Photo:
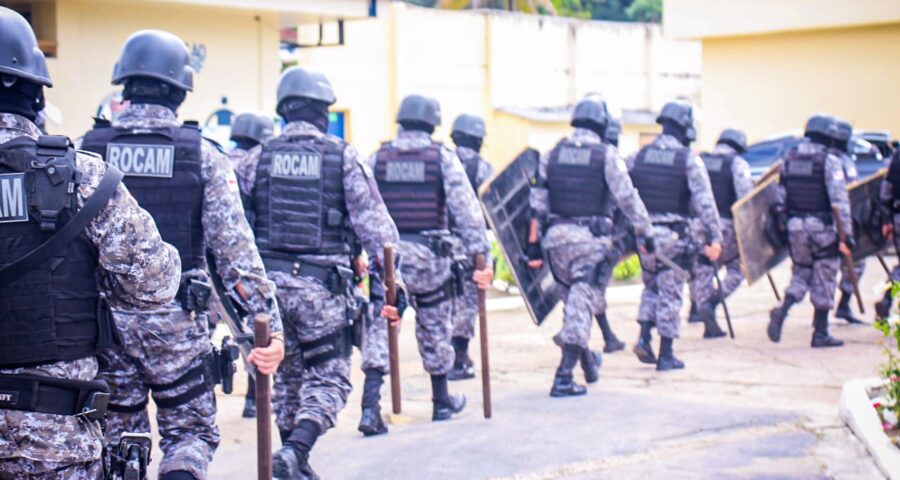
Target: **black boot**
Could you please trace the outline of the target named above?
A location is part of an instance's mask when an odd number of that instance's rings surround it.
[[[308,462],[309,454],[318,437],[322,434],[317,424],[308,420],[301,420],[299,424],[290,434],[287,440],[280,449],[273,454],[273,476],[280,480],[319,480],[319,476],[315,474]]]
[[[451,342],[454,348],[455,356],[453,367],[448,374],[448,379],[452,381],[475,378],[474,363],[468,354],[468,348],[470,339],[463,337],[452,337]]]
[[[828,328],[828,310],[820,310],[816,309],[814,316],[814,333],[812,338],[811,345],[813,348],[836,347],[843,346],[844,342],[843,341],[830,336]]]
[[[657,359],[653,350],[651,340],[651,335],[652,323],[644,321],[645,322],[640,322],[641,330],[638,341],[633,348],[633,352],[637,355],[638,359],[643,363],[650,364],[657,364]]]
[[[575,396],[584,394],[588,391],[585,386],[575,383],[573,376],[573,369],[581,357],[583,349],[577,345],[569,344],[565,344],[562,348],[562,358],[559,366],[556,372],[553,385],[551,389],[550,396],[555,397]]]
[[[595,317],[601,331],[604,341],[604,346],[603,353],[613,353],[625,349],[625,343],[618,339],[614,332],[612,330],[605,312]]]
[[[381,415],[380,406],[380,402],[381,396],[380,392],[383,382],[383,373],[375,369],[367,369],[365,372],[365,378],[362,399],[362,413],[358,429],[365,436],[373,436],[387,433],[388,429]]]
[[[715,299],[708,302],[705,302],[701,308],[700,316],[704,324],[704,331],[703,338],[708,339],[720,338],[726,336],[726,332],[722,330],[716,319],[716,308],[718,303]]]
[[[602,364],[602,357],[600,353],[589,349],[583,349],[580,358],[580,362],[585,378],[586,383],[590,384],[595,383],[599,380],[599,371]]]
[[[660,340],[660,353],[656,369],[658,371],[666,371],[685,368],[685,364],[674,356],[673,347],[673,338],[661,337]]]
[[[890,309],[892,305],[892,299],[891,294],[892,288],[888,288],[885,292],[884,296],[880,301],[875,304],[876,320],[886,320],[890,315]]]
[[[798,301],[789,295],[785,295],[783,303],[770,311],[770,321],[767,328],[767,334],[770,340],[775,343],[781,342],[780,341],[784,322],[786,318],[788,310]]]
[[[835,318],[843,319],[849,324],[856,325],[863,324],[863,321],[854,316],[850,306],[851,294],[842,291],[841,295],[835,314]]]
[[[688,319],[688,323],[698,323],[703,322],[698,311],[697,305],[692,301],[691,303],[689,315]]]
[[[450,419],[455,414],[460,412],[465,408],[466,402],[465,396],[461,394],[449,395],[447,375],[431,375],[431,379],[433,396],[433,421],[441,421]]]
[[[242,414],[242,418],[255,418],[257,414],[257,410],[255,392],[255,381],[252,376],[248,375],[248,390],[245,398],[245,402]]]

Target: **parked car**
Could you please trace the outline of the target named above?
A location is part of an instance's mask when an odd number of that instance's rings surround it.
[[[790,149],[802,141],[802,138],[789,135],[784,136],[756,143],[748,147],[742,156],[749,164],[754,180],[758,179],[777,160],[781,158]]]
[[[888,159],[892,156],[894,149],[894,142],[891,141],[890,133],[885,130],[880,131],[866,131],[860,132],[857,136],[867,141],[876,147],[881,153],[884,159]]]
[[[874,145],[861,136],[853,136],[850,141],[850,150],[855,159],[859,178],[864,178],[873,175],[883,168],[888,166],[885,161],[885,157],[878,146]]]

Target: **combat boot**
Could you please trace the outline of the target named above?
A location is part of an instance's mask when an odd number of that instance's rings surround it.
[[[700,312],[700,316],[704,324],[704,331],[703,338],[710,339],[720,338],[726,336],[726,332],[722,330],[716,319],[716,308],[718,304],[715,300],[704,304]]]
[[[455,354],[454,364],[451,370],[448,374],[448,379],[452,381],[470,379],[475,377],[474,363],[468,354],[469,339],[462,337],[452,337],[451,342],[453,346]]]
[[[811,342],[811,346],[814,348],[839,347],[844,345],[843,341],[830,336],[828,325],[828,310],[820,310],[816,309],[814,316],[814,331]]]
[[[696,303],[692,301],[690,307],[688,319],[688,323],[700,323],[702,320],[698,311]]]
[[[582,356],[582,348],[576,345],[570,344],[565,344],[562,348],[562,358],[559,366],[556,372],[552,388],[550,394],[553,397],[559,397],[583,395],[587,393],[587,388],[575,382],[573,376],[573,370],[576,364]]]
[[[641,326],[641,332],[638,340],[633,349],[633,351],[637,356],[640,362],[648,364],[657,364],[657,359],[652,347],[651,338],[651,332],[652,324],[649,322],[639,322]]]
[[[257,415],[257,407],[255,398],[249,397],[249,396],[245,398],[245,402],[244,407],[242,413],[242,418],[255,418]]]
[[[586,383],[591,384],[596,383],[599,379],[599,371],[602,364],[602,355],[598,352],[587,349],[582,349],[580,360],[581,367],[584,373]]]
[[[273,454],[272,463],[274,479],[283,480],[319,480],[319,476],[314,472],[308,462],[310,452],[321,433],[319,426],[310,420],[301,420],[296,428],[292,431],[280,449]]]
[[[842,292],[835,314],[835,318],[844,319],[848,324],[855,325],[864,324],[864,322],[853,315],[850,304],[851,295],[845,292]]]
[[[884,296],[880,301],[875,304],[875,311],[877,320],[887,320],[890,315],[890,309],[892,305],[891,288],[888,288],[885,292]]]
[[[604,341],[604,346],[603,353],[613,353],[617,351],[624,350],[626,344],[619,339],[612,330],[605,312],[595,317],[600,328]]]
[[[362,415],[357,429],[366,436],[373,436],[387,433],[388,429],[381,415],[380,404],[381,397],[380,392],[383,382],[383,376],[382,372],[376,369],[366,369],[361,406],[362,406]]]
[[[786,294],[783,303],[770,311],[770,321],[767,327],[767,334],[770,340],[775,343],[781,342],[780,341],[784,322],[786,318],[788,311],[797,301],[792,297]]]
[[[661,337],[660,340],[660,354],[656,366],[656,371],[666,371],[686,368],[685,364],[674,356],[673,347],[673,338]]]
[[[450,419],[453,415],[460,412],[465,408],[466,402],[465,396],[461,394],[450,395],[448,387],[448,382],[447,375],[431,375],[433,411],[432,421],[442,421]]]

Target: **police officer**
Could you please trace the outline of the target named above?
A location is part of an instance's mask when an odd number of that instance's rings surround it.
[[[609,120],[606,102],[596,96],[590,96],[575,104],[571,124],[575,129],[571,136],[562,140],[540,160],[536,186],[532,189],[530,203],[535,216],[532,220],[528,249],[531,268],[538,268],[543,264],[541,251],[546,252],[554,276],[562,287],[564,303],[563,328],[553,339],[562,350],[562,357],[549,395],[559,397],[586,394],[586,388],[573,380],[573,367],[580,360],[588,383],[596,382],[601,361],[600,353],[589,351],[590,330],[593,316],[605,311],[605,280],[601,266],[612,262],[606,258],[614,254],[612,238],[613,228],[612,216],[613,206],[618,207],[633,225],[636,235],[644,239],[650,232],[650,221],[646,210],[631,182],[625,165],[614,146],[602,142]],[[538,246],[540,224],[547,226]]]
[[[767,333],[771,341],[779,343],[784,322],[790,307],[802,300],[808,290],[814,309],[814,332],[811,343],[813,348],[842,346],[844,342],[828,335],[828,311],[833,307],[836,278],[839,267],[839,254],[850,254],[853,244],[852,226],[843,165],[840,158],[829,152],[829,147],[838,127],[835,118],[827,115],[814,115],[806,124],[804,141],[788,151],[783,159],[778,197],[773,209],[781,229],[788,237],[793,264],[791,281],[786,291],[782,305],[771,310]],[[838,208],[848,243],[840,243],[832,208]]]
[[[897,240],[897,233],[900,229],[900,149],[895,149],[886,176],[881,183],[879,198],[883,217],[882,234],[887,239],[892,239],[896,250],[900,253],[900,245]],[[895,283],[900,281],[900,263],[891,270],[890,281],[881,300],[876,303],[875,307],[877,320],[886,320],[889,316],[893,300],[891,286]]]
[[[353,297],[354,277],[351,261],[357,254],[355,247],[357,240],[380,270],[384,245],[400,240],[397,231],[380,196],[371,171],[352,146],[340,138],[326,134],[329,118],[329,108],[336,100],[331,84],[323,74],[304,67],[292,67],[282,74],[277,91],[277,112],[287,123],[279,136],[251,150],[241,165],[241,185],[254,210],[256,240],[270,276],[278,286],[279,302],[287,329],[287,358],[277,375],[273,402],[283,446],[272,457],[275,477],[294,480],[318,478],[308,463],[309,454],[318,438],[335,424],[350,392],[350,355],[352,351],[352,323],[361,307]],[[396,309],[386,306],[382,315],[393,321],[399,320]],[[380,380],[384,372],[365,373]],[[374,421],[382,422],[376,412]]]
[[[849,142],[853,133],[852,125],[847,120],[836,118],[837,127],[831,138],[831,144],[830,153],[841,159],[845,178],[845,182],[848,186],[859,178],[855,157],[850,150]],[[853,294],[853,286],[846,267],[842,261],[841,266],[841,276],[838,286],[841,295],[835,311],[835,318],[843,319],[849,324],[863,324],[861,320],[854,316],[850,304]],[[865,260],[859,260],[853,264],[857,279],[861,278],[865,270]]]
[[[718,261],[721,252],[722,234],[719,224],[719,217],[708,174],[702,159],[688,148],[695,138],[692,107],[685,102],[675,101],[665,104],[657,120],[664,132],[629,161],[632,180],[649,212],[653,223],[656,248],[661,255],[675,262],[683,269],[690,269],[695,255],[690,223],[693,215],[709,227],[708,245],[702,251],[712,263]],[[680,334],[680,312],[685,278],[666,265],[651,252],[641,254],[644,287],[638,317],[641,333],[634,351],[642,363],[655,363],[658,372],[684,368],[684,363],[673,355],[673,342]],[[655,325],[660,335],[660,351],[657,359],[651,345],[651,330]]]
[[[148,390],[156,405],[163,457],[159,466],[162,480],[205,479],[207,468],[220,439],[215,422],[216,405],[209,370],[213,358],[205,302],[209,294],[205,255],[207,248],[215,259],[223,284],[247,314],[269,313],[274,340],[269,348],[255,349],[249,358],[264,373],[273,373],[284,353],[280,316],[275,305],[275,285],[268,280],[241,206],[235,176],[227,157],[214,144],[202,138],[197,125],[179,123],[175,113],[194,84],[190,56],[183,40],[170,33],[157,30],[138,31],[127,39],[113,73],[112,84],[123,85],[123,97],[130,102],[111,123],[99,120],[81,141],[84,149],[107,154],[106,161],[124,171],[126,185],[141,205],[154,217],[164,239],[178,249],[183,271],[176,301],[158,308],[148,309],[126,305],[113,311],[124,340],[122,349],[103,351],[101,376],[111,384],[108,442],[124,432],[150,432],[147,410]]]
[[[453,366],[454,351],[451,345],[453,301],[463,283],[472,280],[482,289],[490,285],[493,273],[490,267],[474,271],[470,278],[465,271],[465,262],[476,255],[489,253],[484,217],[477,198],[457,155],[430,137],[441,121],[440,108],[436,100],[420,95],[411,95],[403,98],[396,117],[399,128],[396,140],[384,143],[369,161],[374,169],[380,192],[400,233],[399,251],[402,258],[399,268],[402,273],[411,297],[410,303],[416,309],[416,335],[425,370],[430,374],[432,387],[433,421],[447,420],[465,407],[465,396],[449,394],[447,377]]]
[[[716,308],[739,287],[743,277],[740,267],[740,259],[732,215],[732,206],[739,199],[752,192],[754,186],[749,165],[741,156],[747,146],[746,136],[743,131],[735,129],[726,129],[721,133],[716,145],[711,152],[701,154],[709,176],[720,218],[720,225],[723,242],[722,253],[719,261],[714,263],[704,256],[698,256],[691,281],[699,316],[705,327],[703,338],[718,338],[726,335],[716,320]],[[714,279],[719,266],[723,266],[727,269],[721,285],[721,292]]]
[[[45,59],[28,22],[16,12],[0,6],[0,222],[0,302],[3,311],[0,326],[0,452],[0,478],[96,480],[103,477],[101,421],[106,413],[107,383],[95,380],[98,370],[97,352],[100,347],[115,346],[117,334],[108,307],[159,308],[171,301],[177,289],[181,266],[176,250],[162,240],[150,215],[140,208],[120,181],[121,174],[94,155],[74,150],[66,136],[42,136],[34,121],[44,106],[43,88],[52,86]]]
[[[467,280],[462,282],[462,295],[455,298],[453,308],[453,334],[451,340],[455,354],[453,368],[448,375],[448,380],[460,380],[475,377],[474,363],[468,353],[469,342],[474,337],[477,314],[477,286],[472,282]],[[454,120],[451,136],[456,146],[456,153],[463,165],[470,184],[476,194],[483,183],[493,175],[494,171],[493,167],[481,157],[480,153],[485,134],[485,124],[479,116],[463,114]],[[463,267],[468,274],[474,271],[474,259],[468,258]]]

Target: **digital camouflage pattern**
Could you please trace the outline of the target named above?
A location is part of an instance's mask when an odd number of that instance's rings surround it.
[[[476,195],[478,189],[489,179],[494,175],[494,168],[480,156],[480,154],[473,149],[463,146],[456,147],[456,153],[463,165],[467,162],[476,158],[478,159],[478,166],[476,174]]]
[[[237,172],[240,167],[241,163],[245,161],[246,157],[249,155],[249,151],[238,147],[237,147],[229,151],[227,155],[231,164],[232,168]]]
[[[898,235],[900,235],[900,210],[896,210],[893,205],[895,196],[893,186],[886,176],[881,182],[879,197],[880,207],[884,216],[891,224],[894,232],[893,239],[895,248],[900,252],[900,248],[898,248]],[[893,282],[900,282],[900,262],[892,268],[889,279]],[[900,161],[900,154],[895,153],[891,161],[891,165],[896,162]]]
[[[180,272],[180,260],[174,248],[163,242],[151,217],[136,202],[124,186],[120,186],[108,203],[89,224],[85,232],[97,249],[103,287],[112,305],[134,308],[155,308],[170,302],[177,291]],[[0,478],[22,478],[29,474],[35,478],[96,479],[102,448],[102,435],[98,423],[83,421],[73,417],[0,409]],[[91,357],[68,362],[62,362],[31,368],[1,370],[7,374],[23,373],[87,381],[96,378],[98,367],[96,358]],[[107,167],[95,154],[78,153],[75,166],[83,174],[77,197],[81,206],[94,193]],[[22,136],[37,138],[41,133],[32,122],[19,115],[0,113],[0,144]]]
[[[373,369],[385,374],[389,374],[388,320],[379,315],[384,304],[384,287],[374,265],[369,266],[369,276],[370,301],[368,305],[368,315],[361,351],[362,360],[361,367],[362,371]]]
[[[571,344],[587,348],[594,316],[605,312],[605,295],[606,282],[601,277],[606,275],[597,267],[609,263],[615,255],[613,245],[613,226],[610,220],[608,234],[596,235],[586,226],[570,224],[556,224],[547,229],[541,240],[541,247],[548,257],[551,269],[559,284],[564,304],[563,329],[553,338],[558,345]],[[633,186],[624,161],[619,157],[616,148],[607,144],[604,173],[611,203],[623,213],[639,236],[645,236],[650,230],[650,221],[647,211]],[[541,156],[538,168],[538,186],[532,189],[530,201],[532,210],[543,225],[553,220],[549,204],[549,192],[543,181],[547,176],[549,153]],[[601,145],[601,137],[589,129],[576,128],[568,140],[583,145]]]
[[[832,149],[832,153],[839,157],[841,160],[845,177],[845,182],[848,186],[860,178],[856,166],[854,158],[846,152],[835,149]],[[848,270],[842,261],[840,267],[841,276],[838,285],[839,290],[844,294],[848,296],[853,294],[853,285],[849,275]],[[865,270],[865,259],[859,259],[854,262],[854,268],[857,279],[861,278]]]

